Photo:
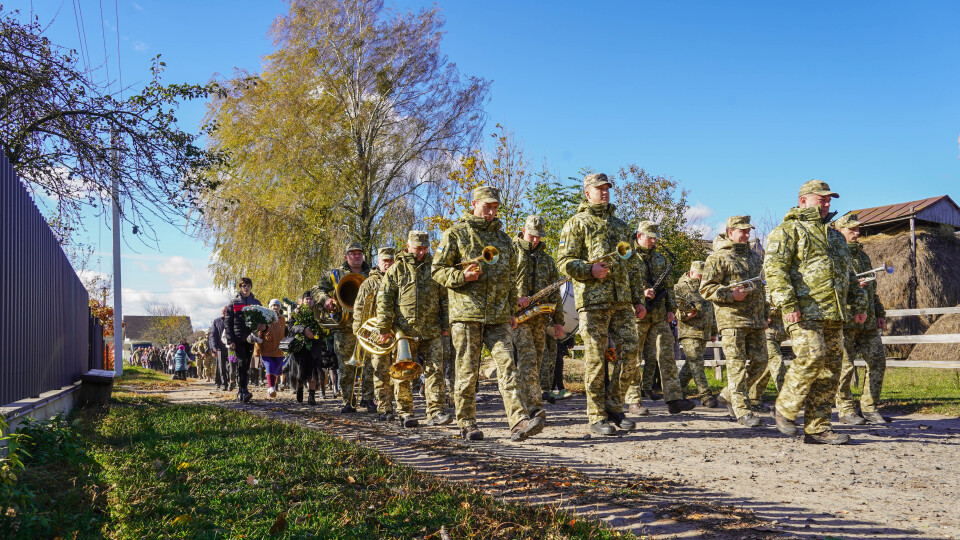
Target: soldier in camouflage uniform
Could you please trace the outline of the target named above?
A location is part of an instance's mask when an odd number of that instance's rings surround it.
[[[631,276],[643,289],[646,316],[638,322],[638,346],[643,358],[642,376],[639,369],[623,369],[621,376],[621,392],[625,394],[624,403],[629,405],[629,411],[643,415],[650,414],[641,403],[641,392],[652,396],[652,384],[657,369],[659,369],[664,399],[671,415],[694,408],[694,402],[684,399],[679,381],[674,350],[675,338],[669,324],[675,320],[676,302],[673,277],[665,257],[655,250],[659,233],[657,224],[651,221],[641,221],[637,229],[635,257],[640,272]],[[666,272],[665,280],[654,289],[655,282]]]
[[[393,364],[394,354],[374,354],[367,351],[358,343],[354,353],[358,360],[363,362],[364,368],[368,363],[371,367],[374,390],[379,421],[391,421],[397,418],[394,403],[394,396],[399,407],[400,423],[402,427],[417,427],[417,421],[413,417],[413,401],[409,382],[395,384],[389,375],[389,368]],[[352,330],[355,336],[359,333],[365,321],[378,316],[378,294],[382,289],[386,272],[392,267],[395,259],[395,249],[388,247],[378,249],[376,267],[370,272],[367,278],[360,286],[354,306],[354,312],[351,321]],[[366,377],[366,368],[363,373]]]
[[[427,232],[414,230],[409,232],[406,252],[400,255],[396,264],[387,273],[378,296],[377,326],[381,335],[381,339],[385,339],[398,330],[408,337],[411,355],[415,358],[419,351],[424,361],[425,395],[427,424],[432,426],[449,424],[454,417],[445,411],[447,390],[444,379],[446,358],[443,353],[443,337],[449,335],[446,290],[431,277],[433,257],[429,252],[429,236]],[[410,396],[410,382],[398,383],[407,387],[403,400]],[[412,401],[401,406],[402,411],[407,407],[412,415],[413,407]]]
[[[750,216],[733,216],[727,219],[726,233],[718,236],[714,243],[715,252],[706,259],[700,290],[702,296],[715,304],[717,325],[722,337],[722,343],[728,374],[728,383],[720,394],[728,408],[740,424],[752,428],[762,425],[762,421],[750,408],[747,396],[748,390],[766,371],[768,361],[764,331],[767,325],[768,311],[765,295],[764,285],[761,280],[753,281],[753,290],[747,290],[743,284],[732,288],[733,284],[760,276],[763,268],[763,259],[748,243],[751,229]]]
[[[544,421],[540,416],[531,417],[519,389],[522,381],[513,356],[513,329],[516,325],[514,314],[518,300],[515,282],[516,255],[510,238],[501,229],[502,223],[496,216],[500,202],[499,189],[483,186],[473,190],[472,212],[464,215],[444,233],[433,261],[433,278],[447,289],[449,317],[453,344],[456,350],[456,376],[455,399],[457,420],[464,440],[482,440],[483,434],[476,424],[476,384],[478,380],[481,352],[484,345],[489,349],[497,367],[498,384],[511,430],[511,439],[519,441],[543,431]],[[499,251],[498,261],[489,263],[482,261],[466,263],[481,258],[484,246],[492,246]]]
[[[674,289],[679,310],[678,325],[679,340],[684,352],[686,359],[678,374],[681,389],[686,389],[691,379],[695,382],[701,402],[705,407],[714,408],[718,405],[716,397],[711,393],[705,373],[703,354],[707,340],[716,341],[717,333],[713,303],[704,299],[699,291],[704,265],[704,261],[693,261],[688,273],[681,277]]]
[[[787,435],[796,435],[795,419],[804,408],[804,442],[823,444],[844,444],[849,442],[849,436],[833,432],[830,420],[831,411],[838,385],[843,351],[843,327],[848,310],[854,313],[854,322],[862,324],[866,319],[866,296],[856,279],[849,250],[842,234],[827,225],[832,215],[829,211],[831,198],[838,197],[824,181],[812,180],[800,187],[798,205],[787,213],[783,222],[770,233],[764,264],[764,270],[772,303],[781,311],[796,357],[789,368],[773,412],[778,430]]]
[[[550,314],[539,314],[519,324],[514,331],[514,342],[521,379],[520,391],[531,413],[545,417],[541,402],[550,395],[541,389],[541,364],[545,347],[546,336],[545,327],[551,323],[555,336],[562,332],[563,320],[563,311],[561,306]],[[546,244],[540,241],[544,231],[543,219],[535,215],[529,215],[526,220],[524,228],[513,242],[517,262],[516,273],[516,285],[518,293],[518,304],[522,311],[537,307],[529,304],[530,298],[539,291],[560,280],[554,260],[545,250]],[[553,304],[556,309],[561,299],[560,292],[556,290],[541,300],[540,304]]]
[[[352,356],[356,347],[356,340],[348,319],[337,328],[333,329],[334,347],[338,360],[338,369],[340,393],[344,404],[340,412],[347,413],[357,412],[352,403],[358,367],[345,365]],[[332,269],[325,273],[318,284],[313,289],[315,301],[326,311],[332,311],[336,305],[335,292],[335,282],[332,276],[335,272],[342,276],[351,273],[359,273],[368,276],[371,267],[364,259],[362,247],[358,242],[347,245],[345,261],[341,267]],[[363,383],[360,406],[366,407],[368,412],[378,412],[373,402],[373,380],[372,365],[362,367],[362,378]]]
[[[787,368],[781,350],[781,343],[788,338],[784,325],[782,317],[777,309],[769,303],[769,290],[767,290],[767,302],[769,311],[768,326],[765,332],[766,346],[768,359],[767,368],[764,373],[750,389],[748,395],[751,407],[755,412],[758,405],[762,405],[762,398],[769,382],[772,377],[778,394],[782,387]]]
[[[552,391],[555,370],[557,358],[557,337],[556,328],[551,329],[547,328],[545,331],[543,353],[541,359],[541,363],[539,381],[542,401],[546,401],[549,403],[555,403],[556,397]],[[562,306],[558,304],[557,309],[559,312],[563,310]],[[562,335],[562,326],[560,330],[560,335]]]
[[[625,418],[621,390],[621,369],[635,369],[637,362],[636,318],[646,315],[642,302],[642,291],[637,277],[640,271],[633,256],[623,259],[616,255],[618,242],[628,242],[632,234],[628,225],[615,216],[616,207],[609,202],[609,191],[612,183],[604,173],[593,173],[584,178],[585,201],[579,205],[577,213],[566,222],[562,230],[557,260],[561,271],[573,281],[577,309],[580,314],[580,330],[585,349],[585,367],[584,382],[587,399],[587,412],[591,432],[600,435],[616,435],[616,430],[611,423],[629,431],[636,423]],[[606,355],[610,343],[615,352],[616,363],[607,362]],[[611,257],[599,259],[613,253]]]
[[[848,308],[848,320],[844,326],[844,350],[837,397],[838,416],[841,422],[856,425],[867,423],[876,424],[884,424],[888,422],[877,410],[885,370],[886,358],[880,334],[885,325],[885,310],[877,293],[877,284],[876,279],[862,283],[867,302],[866,321],[861,324],[853,322]],[[847,214],[835,222],[834,226],[846,239],[853,258],[854,273],[865,272],[874,268],[868,255],[864,253],[862,244],[858,242],[860,225],[857,214]],[[851,391],[851,386],[855,368],[853,362],[858,352],[867,364],[860,402],[862,417],[856,413],[855,404]]]

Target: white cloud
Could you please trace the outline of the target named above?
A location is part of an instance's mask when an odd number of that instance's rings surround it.
[[[133,2],[132,5],[137,11],[143,11],[144,9],[139,3],[135,2]]]
[[[144,260],[136,260],[138,266],[143,265],[146,271],[153,271],[156,279],[150,288],[123,288],[124,313],[132,315],[142,315],[147,313],[146,308],[150,303],[172,303],[182,306],[190,317],[195,327],[208,327],[214,318],[220,316],[222,307],[227,304],[232,297],[232,293],[218,289],[213,286],[213,281],[204,260],[189,259],[182,256],[169,256],[165,257],[143,257],[148,261],[157,261],[156,265],[150,268]]]
[[[686,212],[688,227],[700,235],[701,238],[713,238],[714,234],[714,228],[709,219],[714,216],[714,210],[698,200],[696,203],[688,208]]]
[[[133,44],[133,47],[135,51],[142,52],[146,51],[149,48],[148,45],[143,42],[139,40],[135,40]]]

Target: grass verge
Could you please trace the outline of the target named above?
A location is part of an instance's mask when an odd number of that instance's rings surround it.
[[[189,382],[177,380],[171,380],[171,375],[150,369],[137,366],[124,366],[123,375],[114,382],[118,384],[144,389],[155,389],[174,388],[186,385]]]
[[[37,427],[26,445],[33,455],[13,494],[12,489],[1,489],[0,537],[230,538],[274,537],[375,538],[440,538],[442,528],[452,537],[622,538],[628,536],[548,508],[507,505],[468,488],[447,483],[395,463],[373,451],[320,432],[243,413],[209,406],[175,405],[122,394],[107,408],[81,410],[68,423]]]

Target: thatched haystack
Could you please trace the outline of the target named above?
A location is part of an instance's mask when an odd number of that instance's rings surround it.
[[[917,255],[915,280],[912,269],[909,230],[901,229],[893,234],[880,234],[865,237],[861,240],[875,267],[882,265],[884,260],[890,260],[896,269],[894,274],[880,276],[878,280],[878,293],[886,309],[907,309],[911,294],[915,295],[917,308],[956,306],[960,303],[960,239],[950,230],[920,227],[917,231]],[[923,317],[892,317],[888,321],[887,335],[922,335],[936,320],[937,316]],[[889,356],[908,357],[913,346],[907,345],[887,346],[887,352]]]
[[[909,356],[909,360],[926,361],[960,361],[960,344],[954,343],[946,343],[944,344],[921,344],[915,345]],[[960,334],[960,314],[948,314],[942,316],[928,328],[926,335],[943,334]]]

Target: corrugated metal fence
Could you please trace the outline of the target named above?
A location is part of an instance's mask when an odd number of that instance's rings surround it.
[[[102,328],[90,314],[88,294],[42,215],[21,183],[4,155],[0,151],[0,405],[7,404],[67,385],[78,380],[83,372],[103,366]]]

